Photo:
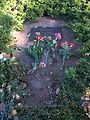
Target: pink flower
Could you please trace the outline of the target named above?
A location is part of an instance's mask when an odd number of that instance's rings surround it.
[[[37,32],[34,34],[39,35],[40,35],[40,32]]]
[[[64,43],[63,41],[60,45],[61,47],[65,45],[68,45],[68,42],[66,40]]]
[[[58,47],[58,44],[56,42],[55,47]]]
[[[46,67],[46,64],[44,62],[40,62],[39,68],[40,67]]]
[[[42,36],[36,36],[37,41],[38,40],[42,40]]]
[[[62,38],[60,33],[55,33],[56,38],[57,40],[61,40]]]

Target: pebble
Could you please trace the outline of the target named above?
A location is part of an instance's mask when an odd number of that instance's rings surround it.
[[[57,96],[59,94],[60,90],[59,86],[58,88],[57,86],[56,92]]]
[[[51,71],[50,74],[51,75],[54,73]]]
[[[56,57],[54,52],[52,56],[54,59]]]
[[[51,78],[46,78],[47,81],[51,80],[49,79]]]

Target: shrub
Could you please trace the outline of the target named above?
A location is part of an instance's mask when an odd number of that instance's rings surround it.
[[[6,107],[1,108],[0,111],[0,119],[5,119],[3,118],[9,119],[10,117],[10,120],[13,115],[12,112],[14,110],[16,111],[17,108],[21,106],[19,105],[21,105],[23,101],[22,101],[24,96],[27,95],[26,82],[24,79],[25,75],[25,70],[23,66],[18,62],[12,59],[9,59],[5,61],[0,61],[0,106],[4,105]]]
[[[29,3],[27,6],[26,15],[26,19],[30,20],[28,21],[33,21],[38,17],[43,16],[44,10],[45,10],[45,6],[44,1],[38,1],[40,0],[36,1],[30,2]]]
[[[90,54],[90,40],[89,40],[85,43],[83,43],[83,44],[79,50],[78,51],[79,56],[83,57],[87,57],[89,60]]]
[[[5,13],[1,11],[0,12],[0,52],[4,51],[11,40],[11,34],[10,33],[13,27],[14,23],[13,22],[13,18],[9,15],[8,15]]]
[[[71,23],[72,28],[77,39],[79,41],[85,42],[89,40],[90,38],[90,33],[89,35],[90,29],[88,26],[90,26],[90,20],[88,18],[84,18],[82,19],[78,20],[80,21],[76,20],[75,21]]]

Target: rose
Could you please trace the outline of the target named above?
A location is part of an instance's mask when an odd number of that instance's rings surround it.
[[[57,40],[61,40],[62,38],[60,33],[55,33],[56,38]]]

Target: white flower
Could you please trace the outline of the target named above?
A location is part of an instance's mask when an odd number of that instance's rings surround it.
[[[9,85],[8,84],[7,88],[10,92],[11,91],[11,87],[13,86]]]
[[[6,61],[6,58],[4,58],[3,61]]]
[[[3,89],[0,89],[0,93],[4,92],[3,91]]]
[[[21,103],[18,103],[18,106],[21,106]]]
[[[16,99],[20,99],[20,97],[17,93],[16,95]]]
[[[84,98],[86,99],[84,100],[87,100],[88,102],[89,98],[88,96]]]
[[[2,60],[4,58],[2,54],[0,54],[0,60]]]
[[[31,34],[32,33],[28,33],[27,36],[29,38]]]
[[[55,40],[53,40],[53,44],[56,44],[58,42]]]
[[[4,83],[3,82],[2,87],[5,87],[6,85],[6,83]]]

